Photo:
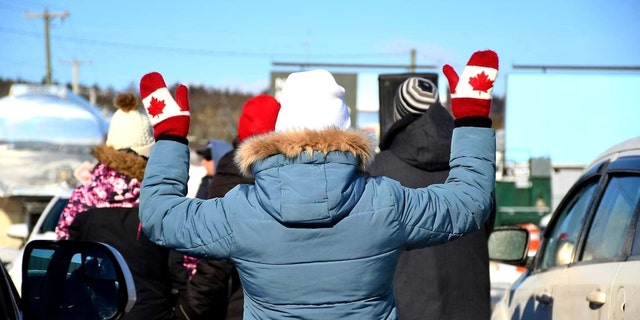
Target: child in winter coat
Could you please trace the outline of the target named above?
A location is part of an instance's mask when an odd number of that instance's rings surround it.
[[[99,161],[91,172],[90,181],[74,189],[56,227],[56,233],[59,239],[86,240],[103,242],[113,246],[121,253],[133,275],[137,298],[133,308],[121,319],[162,320],[173,319],[173,307],[175,298],[171,292],[174,278],[169,268],[169,250],[150,241],[141,230],[138,214],[140,190],[149,154],[154,143],[153,130],[147,114],[139,105],[139,99],[132,93],[122,93],[115,99],[115,103],[119,108],[111,118],[105,145],[96,147],[91,154]]]

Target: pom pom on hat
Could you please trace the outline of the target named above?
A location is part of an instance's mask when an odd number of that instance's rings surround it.
[[[239,118],[237,134],[239,143],[248,138],[258,134],[268,133],[274,130],[279,111],[281,107],[280,103],[272,96],[264,94],[260,94],[247,100],[243,107],[242,112]]]
[[[350,112],[344,97],[345,89],[338,85],[332,74],[325,70],[320,69],[302,72],[292,73],[286,79],[279,97],[281,108],[275,126],[276,131],[303,129],[318,130],[328,128],[348,129],[351,125]]]
[[[133,93],[120,93],[113,102],[119,108],[113,115],[110,121],[106,142],[106,146],[111,146],[118,150],[123,149],[131,149],[142,156],[149,157],[150,151],[155,141],[153,135],[153,128],[151,125],[150,120],[145,110],[138,106],[138,99]]]
[[[435,84],[430,80],[418,77],[410,77],[403,81],[401,85],[398,88],[393,100],[394,108],[394,120],[398,120],[409,114],[419,114],[423,113],[433,104],[438,102],[438,90]]]

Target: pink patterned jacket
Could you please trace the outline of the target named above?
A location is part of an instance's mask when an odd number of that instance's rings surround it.
[[[125,175],[109,167],[103,163],[99,163],[92,171],[91,181],[76,188],[72,193],[66,207],[62,213],[56,229],[56,234],[59,239],[68,239],[68,228],[73,222],[78,213],[86,211],[91,208],[118,207],[135,207],[139,205],[140,181]]]

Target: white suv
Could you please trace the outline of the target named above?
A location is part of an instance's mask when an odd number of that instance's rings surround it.
[[[492,320],[509,319],[640,319],[640,137],[619,144],[609,149],[595,159],[585,170],[582,175],[565,196],[553,215],[542,236],[541,246],[535,257],[526,258],[526,233],[516,228],[497,228],[490,238],[490,258],[495,261],[528,267],[527,271],[508,289],[496,306],[492,315]]]
[[[19,291],[21,290],[22,268],[23,255],[26,244],[34,240],[56,240],[55,227],[56,227],[60,216],[67,204],[72,190],[68,190],[62,192],[52,198],[38,218],[30,234],[25,223],[17,224],[12,225],[8,232],[9,236],[19,238],[26,239],[24,244],[14,259],[7,264],[7,270],[14,283]]]

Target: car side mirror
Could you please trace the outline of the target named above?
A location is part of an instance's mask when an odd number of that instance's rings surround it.
[[[25,248],[22,269],[22,301],[24,308],[25,318],[30,319],[117,319],[130,310],[135,303],[136,293],[132,275],[124,259],[116,249],[106,244],[97,242],[62,240],[58,241],[46,240],[35,240],[28,243]]]
[[[7,235],[12,238],[14,238],[22,240],[26,240],[29,235],[29,231],[27,227],[26,223],[16,223],[18,224],[14,224],[10,225],[7,231]]]
[[[496,227],[490,235],[488,242],[489,258],[490,260],[511,265],[524,266],[527,262],[529,239],[529,234],[527,229],[517,226],[504,226],[502,227]]]

